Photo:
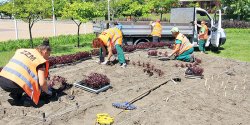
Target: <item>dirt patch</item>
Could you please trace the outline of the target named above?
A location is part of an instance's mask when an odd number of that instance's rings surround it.
[[[202,59],[201,65],[204,69],[204,79],[187,79],[183,76],[186,68],[177,68],[173,65],[178,61],[174,60],[166,61],[160,61],[155,58],[148,58],[146,51],[138,51],[130,54],[126,54],[126,58],[132,61],[138,61],[149,62],[164,72],[163,76],[154,75],[150,77],[143,72],[143,68],[131,64],[125,69],[121,68],[118,64],[111,66],[104,66],[96,63],[97,58],[91,60],[87,60],[75,65],[66,66],[49,70],[52,75],[59,75],[65,77],[70,84],[83,80],[83,76],[95,72],[104,74],[109,77],[113,88],[101,93],[97,94],[90,93],[74,87],[75,100],[66,99],[66,95],[61,97],[60,101],[55,101],[38,108],[29,107],[29,108],[14,106],[10,106],[6,100],[9,98],[7,93],[0,91],[1,100],[0,113],[0,123],[17,124],[49,124],[56,125],[78,124],[91,125],[95,123],[96,113],[108,113],[115,118],[115,125],[152,125],[167,124],[171,125],[178,124],[248,124],[250,121],[250,101],[249,97],[250,91],[249,79],[250,67],[249,63],[241,62],[233,60],[195,53],[196,56]],[[166,81],[176,76],[181,77],[181,82],[177,83],[169,82],[165,85],[152,92],[147,96],[133,104],[138,107],[136,110],[120,112],[123,111],[112,107],[112,102],[122,102],[129,101],[151,88]],[[42,113],[46,112],[46,121],[42,122]],[[69,95],[72,90],[68,90],[64,92]],[[25,112],[23,115],[22,109]]]

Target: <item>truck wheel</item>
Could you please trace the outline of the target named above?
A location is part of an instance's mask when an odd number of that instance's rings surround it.
[[[139,38],[141,39],[137,39],[134,43],[134,45],[136,45],[140,43],[143,43],[150,42],[148,39],[144,38]]]
[[[219,47],[221,46],[215,47],[214,46],[210,44],[210,49],[211,51],[216,53],[217,52],[219,51]]]

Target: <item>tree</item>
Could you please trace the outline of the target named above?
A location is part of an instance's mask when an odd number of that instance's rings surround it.
[[[12,14],[12,10],[9,10],[12,8],[13,4],[11,2],[7,2],[5,3],[1,3],[0,6],[0,15],[1,13],[10,17],[11,19],[12,15],[11,12]],[[2,18],[2,17],[1,16],[1,18]]]
[[[66,4],[61,12],[62,16],[62,18],[71,19],[73,21],[74,21],[78,28],[77,32],[78,36],[78,41],[77,46],[80,47],[80,36],[79,31],[80,33],[80,27],[82,23],[85,23],[93,19],[94,18],[102,15],[102,12],[98,10],[94,3],[92,2],[79,2],[75,1],[77,2],[69,3],[70,2],[66,3]]]
[[[222,2],[226,9],[226,14],[231,18],[237,18],[239,20],[250,20],[250,0],[222,0]]]
[[[48,16],[48,15],[51,10],[50,0],[16,0],[11,2],[14,2],[14,9],[10,8],[10,10],[13,10],[13,14],[15,15],[15,18],[20,19],[27,23],[28,23],[29,28],[30,42],[31,47],[33,48],[33,47],[32,28],[36,22]]]
[[[155,0],[154,2],[154,6],[155,10],[153,10],[157,13],[160,13],[161,15],[161,17],[160,17],[162,21],[162,17],[163,13],[169,13],[171,8],[174,7],[178,7],[178,0]]]

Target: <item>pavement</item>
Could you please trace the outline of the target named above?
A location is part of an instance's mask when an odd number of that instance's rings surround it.
[[[43,20],[35,23],[32,29],[32,32],[33,38],[42,37],[49,37],[54,36],[54,33],[53,24],[52,20]],[[0,19],[0,42],[10,40],[16,40],[15,24],[14,20],[6,19]],[[77,34],[77,26],[74,22],[70,20],[66,21],[63,21],[59,20],[61,21],[56,21],[56,35],[67,35],[71,34],[72,35]],[[29,32],[28,23],[26,23],[21,20],[17,20],[18,38],[21,39],[29,39]],[[92,33],[93,31],[92,23],[84,23],[86,24],[82,24],[80,30],[80,34]]]

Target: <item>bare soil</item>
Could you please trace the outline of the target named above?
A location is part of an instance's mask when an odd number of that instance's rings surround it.
[[[36,124],[67,125],[72,124],[91,125],[95,124],[96,114],[101,113],[108,113],[115,118],[114,125],[175,125],[179,124],[186,125],[192,124],[203,125],[217,124],[236,125],[246,125],[250,123],[250,88],[249,79],[250,67],[249,63],[207,55],[195,53],[196,57],[201,58],[203,62],[200,64],[204,69],[204,79],[188,79],[184,77],[185,68],[177,68],[173,65],[180,62],[175,60],[165,61],[160,61],[155,58],[148,58],[146,51],[138,51],[137,52],[126,54],[126,58],[135,61],[149,62],[159,68],[163,70],[165,74],[161,77],[154,75],[150,77],[145,73],[143,73],[143,68],[131,64],[125,69],[121,68],[118,64],[111,66],[100,65],[95,62],[97,58],[90,59],[74,65],[66,66],[49,70],[51,75],[59,75],[65,77],[70,84],[80,81],[84,76],[94,72],[105,74],[109,77],[113,88],[101,93],[97,94],[90,93],[81,89],[73,87],[75,96],[74,100],[69,100],[66,95],[61,96],[60,101],[53,101],[38,108],[18,106],[12,106],[6,101],[9,97],[7,92],[0,91],[1,100],[0,111],[0,124],[22,125],[31,124]],[[146,91],[176,76],[181,77],[181,82],[174,83],[169,82],[152,92],[144,98],[134,103],[137,108],[136,110],[126,111],[112,107],[112,102],[122,102],[129,101]],[[42,120],[42,113],[45,113],[46,121]],[[69,95],[73,90],[68,90],[64,92]]]

